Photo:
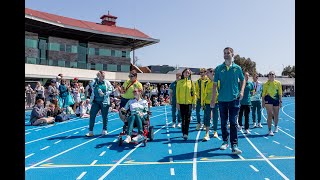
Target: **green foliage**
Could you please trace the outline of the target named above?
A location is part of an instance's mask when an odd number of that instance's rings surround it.
[[[239,55],[235,55],[234,58],[234,63],[235,63],[241,67],[243,71],[244,72],[248,71],[251,76],[256,73],[257,73],[256,70],[256,63],[249,58],[246,59],[245,57],[240,57]]]
[[[291,67],[290,65],[283,68],[285,69],[283,69],[282,74],[283,76],[287,76],[291,78],[295,78],[295,66]]]

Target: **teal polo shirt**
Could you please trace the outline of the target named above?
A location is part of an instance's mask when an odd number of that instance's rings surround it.
[[[241,105],[251,105],[251,91],[255,90],[254,89],[254,85],[251,81],[247,81],[245,86],[243,98],[240,102]]]
[[[100,97],[99,92],[98,94],[98,89],[100,88],[104,94],[105,92],[106,94],[106,87],[104,82],[101,82],[97,81],[94,89],[94,100],[97,101],[102,102],[104,100],[104,96]]]
[[[176,101],[176,91],[177,81],[175,81],[171,83],[169,87],[169,89],[171,89],[173,91],[172,96],[172,102],[175,103]]]
[[[244,80],[244,76],[242,70],[242,68],[233,62],[232,61],[231,67],[230,65],[229,70],[225,64],[225,63],[220,64],[222,65],[217,66],[215,70],[214,81],[216,84],[219,80],[220,82],[220,86],[218,98],[219,102],[229,102],[237,99],[238,98],[240,93],[239,82],[238,80],[242,81]]]

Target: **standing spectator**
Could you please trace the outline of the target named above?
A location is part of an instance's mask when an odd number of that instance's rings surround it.
[[[91,85],[93,91],[91,94],[90,101],[92,105],[91,108],[90,113],[89,132],[85,135],[88,137],[93,136],[93,130],[96,116],[99,110],[101,111],[103,123],[102,135],[106,135],[107,133],[108,113],[110,104],[110,100],[109,96],[113,91],[113,87],[109,81],[105,79],[105,74],[102,70],[97,73],[97,78],[94,79],[92,84]]]
[[[165,98],[168,94],[169,97],[169,88],[167,84],[165,84],[164,86],[165,94],[164,92],[164,96]]]
[[[172,110],[171,108],[172,114],[172,127],[175,128],[177,123],[177,127],[180,128],[181,128],[181,117],[180,110],[177,111],[176,90],[177,83],[181,78],[181,73],[176,73],[176,80],[170,84],[169,88],[170,92],[169,94],[170,102],[171,106],[172,104]],[[177,114],[179,115],[176,115]]]
[[[92,81],[91,79],[85,89],[85,96],[86,98],[90,98],[92,91],[92,87],[91,89],[90,85],[92,82]]]
[[[74,100],[73,110],[75,113],[76,109],[80,103],[81,102],[81,98],[80,89],[78,83],[74,83],[73,86],[72,88],[71,86],[72,92],[71,90]]]
[[[244,77],[241,67],[234,63],[233,60],[234,52],[232,48],[227,47],[223,50],[225,62],[220,65],[216,67],[215,72],[213,88],[211,104],[210,103],[211,109],[215,107],[216,100],[217,84],[220,80],[220,85],[218,97],[218,102],[220,114],[221,123],[221,127],[223,142],[219,149],[223,150],[227,149],[228,145],[229,133],[227,127],[227,123],[229,118],[230,126],[230,139],[232,151],[233,154],[240,154],[243,152],[238,148],[237,121],[238,115],[240,107],[240,100],[242,100],[244,91],[245,84]],[[239,88],[239,79],[240,81],[240,88]]]
[[[39,81],[36,83],[35,92],[36,90],[36,100],[35,98],[36,102],[38,99],[42,99],[44,102],[44,108],[46,105],[45,97],[44,93],[45,89],[41,84]]]
[[[206,75],[206,69],[204,68],[200,68],[200,78],[196,81],[195,85],[196,101],[196,109],[197,125],[196,130],[200,130],[201,125],[200,110],[204,108],[203,107],[201,103],[204,98],[203,96],[205,95],[204,92],[204,88],[205,90],[208,80],[208,79]],[[206,129],[206,127],[203,128]]]
[[[113,93],[114,93],[114,98],[120,98],[121,92],[121,85],[120,87],[119,83],[115,82],[115,85]]]
[[[60,84],[61,84],[61,76],[57,76],[56,79],[56,83],[55,84],[57,89],[58,89]]]
[[[154,98],[158,98],[158,89],[156,85],[153,85],[151,91],[151,100],[154,100]]]
[[[151,93],[150,95],[151,91],[150,84],[148,81],[144,86],[144,95],[148,96],[150,99]]]
[[[143,89],[143,87],[141,83],[137,80],[137,74],[136,70],[131,70],[129,74],[129,79],[125,81],[122,87],[122,93],[121,97],[120,108],[124,107],[129,100],[134,98],[133,91],[135,88],[142,89]]]
[[[196,98],[194,84],[191,79],[191,69],[187,68],[183,70],[181,78],[177,83],[176,90],[177,109],[180,110],[181,114],[182,122],[182,132],[184,140],[188,140],[188,134],[189,130],[190,118],[192,110],[193,109],[195,109]]]
[[[280,81],[276,80],[275,79],[275,73],[274,71],[270,71],[268,75],[268,81],[263,85],[262,98],[262,108],[266,107],[267,113],[268,134],[268,135],[273,136],[275,132],[276,134],[278,131],[279,111],[282,106],[282,86]],[[272,117],[274,117],[274,133],[271,131]]]
[[[30,84],[28,84],[25,89],[26,97],[27,106],[30,108],[32,105],[32,94],[33,90]]]
[[[66,84],[66,80],[65,79],[61,79],[61,84],[59,86],[59,96],[62,102],[62,107],[60,108],[67,108],[66,101],[66,99],[68,95],[69,91]],[[67,112],[67,109],[66,110]]]
[[[56,97],[58,94],[58,90],[56,86],[56,82],[57,83],[55,79],[53,79],[52,78],[51,83],[48,87],[48,99],[52,104],[53,102],[53,100],[57,98]]]
[[[242,121],[243,114],[244,112],[245,122],[245,127],[244,125],[245,130],[245,134],[250,134],[249,127],[249,118],[251,102],[251,95],[252,95],[254,90],[254,86],[252,82],[248,80],[249,78],[249,73],[247,72],[245,72],[245,81],[246,81],[243,98],[240,102],[240,108],[238,121],[240,128],[241,131],[242,129],[243,124]]]
[[[85,91],[84,86],[83,88],[83,83],[80,82],[78,83],[79,87],[80,98],[83,102],[84,101],[86,100]]]
[[[261,128],[263,127],[261,124],[261,114],[262,100],[261,95],[262,97],[262,84],[259,80],[258,82],[258,75],[254,73],[253,78],[254,89],[254,93],[251,97],[251,102],[252,106],[251,108],[252,112],[253,128],[257,127]],[[256,113],[257,115],[258,125],[256,125]]]

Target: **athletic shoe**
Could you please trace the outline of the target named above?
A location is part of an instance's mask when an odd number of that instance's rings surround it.
[[[237,144],[234,144],[232,148],[232,154],[240,154],[243,152],[238,148]]]
[[[245,134],[251,134],[249,130],[247,128],[245,131]]]
[[[242,126],[238,125],[237,127],[238,131],[241,131],[242,130]]]
[[[181,128],[181,123],[178,123],[177,127],[180,128]]]
[[[204,125],[203,124],[203,129],[201,130],[206,130],[206,126]]]
[[[174,122],[172,125],[172,128],[176,128],[176,124]]]
[[[274,133],[270,130],[268,133],[269,136],[274,136]]]
[[[140,134],[139,134],[131,139],[133,140],[131,141],[139,142],[143,140],[144,138],[145,137]]]
[[[220,147],[220,150],[226,150],[228,146],[228,142],[226,141],[224,141]]]
[[[218,138],[218,134],[217,131],[214,131],[213,137],[216,138]]]
[[[278,126],[275,126],[274,133],[277,133],[278,131]]]
[[[201,126],[202,125],[198,123],[196,129],[197,131],[200,130]]]
[[[107,130],[102,130],[102,134],[101,132],[102,135],[107,135],[108,134]]]
[[[203,141],[207,141],[210,140],[209,133],[208,133],[204,136]]]
[[[125,140],[124,141],[124,142],[129,143],[131,142],[131,136],[127,135]]]
[[[261,123],[260,124],[259,122],[257,127],[262,128],[263,127]]]
[[[93,131],[89,131],[85,136],[87,137],[91,137],[94,136],[93,133]]]
[[[184,134],[183,136],[184,140],[187,140],[188,139],[188,135]]]
[[[253,124],[253,128],[256,128],[257,126],[255,122]]]

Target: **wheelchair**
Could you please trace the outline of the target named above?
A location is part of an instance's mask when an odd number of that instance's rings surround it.
[[[154,139],[154,130],[153,126],[150,126],[150,117],[152,114],[149,109],[146,118],[142,121],[143,133],[144,138],[142,141],[144,146],[146,146],[148,139],[151,141]],[[127,118],[131,115],[130,110],[126,111],[120,111],[120,115],[119,113],[120,118],[124,123],[122,132],[119,134],[118,139],[118,145],[121,146],[123,145],[123,142],[127,135],[128,135],[127,128],[128,130],[128,125]],[[131,137],[131,139],[139,134],[137,132],[133,130]],[[136,122],[134,122],[133,129],[137,128]],[[141,142],[129,142],[134,144],[138,144]]]

